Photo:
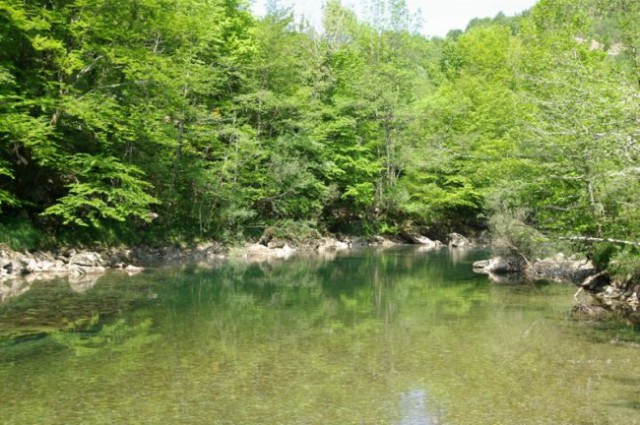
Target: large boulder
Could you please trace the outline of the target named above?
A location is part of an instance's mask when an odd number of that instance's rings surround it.
[[[442,244],[440,241],[436,241],[429,239],[429,238],[416,233],[404,233],[404,235],[410,242],[414,244],[421,245],[424,247],[432,248],[436,248],[442,246]]]
[[[349,244],[345,242],[337,240],[336,238],[328,237],[323,237],[319,242],[316,248],[318,252],[334,251],[338,251],[345,250],[349,248]]]
[[[106,270],[103,266],[104,262],[100,255],[94,252],[81,252],[74,255],[69,259],[68,268],[71,276],[82,276],[88,274],[102,273]]]
[[[225,250],[223,246],[218,242],[212,241],[210,242],[202,243],[198,245],[195,249],[194,257],[197,259],[210,260],[214,260],[224,258],[224,254]]]
[[[13,251],[9,248],[1,244],[0,249],[0,277],[16,277],[28,273],[27,266],[33,258],[29,255]]]
[[[69,266],[75,266],[91,268],[92,267],[103,267],[104,263],[99,253],[91,252],[86,252],[81,252],[74,255],[69,259]]]
[[[102,266],[112,268],[124,268],[131,263],[135,262],[135,258],[134,251],[128,248],[113,247],[103,251],[100,255],[102,262]]]
[[[250,260],[255,261],[260,261],[272,259],[277,258],[287,258],[293,254],[296,251],[287,244],[279,248],[270,248],[259,243],[255,243],[248,246],[242,251],[242,256]]]
[[[472,264],[474,271],[481,273],[492,273],[496,274],[519,273],[524,271],[524,262],[519,258],[511,256],[509,257],[504,257],[498,256],[488,260],[478,261]]]
[[[450,247],[470,247],[474,245],[467,239],[467,238],[462,235],[458,233],[451,233],[447,235],[449,248]]]
[[[578,283],[582,282],[589,277],[597,273],[597,271],[594,266],[590,261],[579,260],[567,258],[562,254],[540,260],[536,260],[532,265],[532,271],[535,276],[545,279]]]
[[[345,238],[345,242],[347,243],[350,248],[361,248],[370,246],[371,244],[369,239],[364,237],[352,237],[354,238],[348,237],[350,238]]]
[[[525,279],[540,279],[580,283],[597,272],[591,262],[566,258],[561,254],[558,255],[529,263],[522,258],[517,256],[495,257],[488,260],[478,261],[473,264],[474,271],[481,273],[505,274],[512,273],[521,273]]]
[[[22,261],[16,258],[2,258],[0,261],[0,276],[17,276],[21,275],[26,272],[26,268]]]

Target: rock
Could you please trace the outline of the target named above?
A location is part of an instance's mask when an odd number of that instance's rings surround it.
[[[287,258],[291,256],[295,251],[296,250],[286,244],[281,248],[278,248],[273,251],[276,251],[276,256],[279,258]]]
[[[498,274],[491,272],[486,272],[487,276],[492,283],[503,285],[516,285],[521,284],[525,282],[525,278],[522,274],[518,273],[508,273]]]
[[[127,265],[124,269],[125,272],[130,276],[132,276],[140,273],[145,270],[144,269],[143,267],[139,267],[131,265]]]
[[[378,236],[373,236],[371,240],[371,245],[379,247],[386,248],[397,246],[399,243],[393,240],[386,237],[377,235]]]
[[[478,261],[473,263],[473,270],[480,273],[492,273],[496,274],[517,273],[524,271],[524,265],[522,260],[516,257],[502,257],[495,257],[488,260]]]
[[[279,240],[273,240],[269,242],[268,241],[267,247],[270,249],[284,248],[286,245],[287,244],[283,241]]]
[[[490,274],[488,273],[496,274],[521,273],[525,280],[539,280],[541,279],[548,280],[572,282],[576,284],[582,283],[585,288],[593,286],[597,286],[601,288],[608,283],[608,274],[601,274],[597,280],[584,280],[597,273],[591,262],[565,258],[563,254],[558,255],[529,263],[517,256],[500,257],[495,257],[488,260],[473,262],[473,268],[475,272]]]
[[[101,254],[102,266],[113,268],[122,268],[134,261],[134,255],[131,249],[124,248],[110,248]]]
[[[266,256],[270,256],[272,253],[270,249],[264,245],[257,243],[256,244],[252,244],[245,248],[245,257]]]
[[[103,274],[107,270],[103,267],[90,267],[74,266],[70,266],[68,269],[69,276],[78,277],[89,275]]]
[[[467,238],[460,234],[456,233],[451,233],[447,235],[447,237],[449,242],[448,243],[449,247],[470,247],[474,245],[467,239]]]
[[[383,239],[382,242],[378,243],[378,246],[380,246],[384,248],[387,248],[397,246],[399,243],[393,240],[386,238],[381,238]]]
[[[74,255],[70,258],[68,263],[69,267],[75,266],[79,267],[88,268],[94,268],[103,267],[104,263],[100,255],[94,252],[82,252]]]
[[[41,272],[42,270],[42,265],[32,258],[25,258],[24,262],[23,260],[24,270],[28,273],[34,273]]]
[[[349,239],[346,241],[348,244],[349,248],[358,248],[367,247],[371,244],[370,243],[368,239],[363,237],[354,237],[356,238]]]
[[[94,252],[80,252],[71,257],[68,264],[68,269],[70,277],[81,277],[86,275],[101,274],[105,272],[104,263],[100,255]]]
[[[597,306],[584,304],[581,303],[574,306],[571,311],[571,315],[574,319],[579,320],[592,320],[599,321],[609,319],[611,316],[611,312],[601,306]]]
[[[16,259],[8,259],[4,258],[2,262],[2,275],[7,276],[18,276],[23,274],[25,270],[24,266],[20,260]]]
[[[629,305],[634,311],[638,311],[640,307],[640,287],[639,287],[628,297],[627,301]]]
[[[610,284],[611,280],[611,277],[608,271],[604,271],[587,277],[580,283],[580,287],[590,292],[598,292]]]
[[[583,282],[587,278],[598,272],[590,261],[583,261],[571,259],[567,259],[562,253],[558,255],[535,261],[532,266],[532,272],[540,278],[561,281],[567,281],[575,283]]]
[[[261,244],[258,243],[247,246],[243,251],[243,256],[248,259],[256,261],[260,261],[275,258],[287,258],[293,254],[295,250],[289,246],[285,244],[282,248],[275,248],[271,249]]]
[[[221,244],[217,242],[210,242],[201,244],[196,247],[196,250],[198,254],[198,257],[205,259],[215,259],[220,258],[225,250]]]
[[[347,250],[349,247],[348,243],[340,241],[334,238],[329,237],[325,237],[320,240],[320,242],[316,248],[317,252],[333,251]]]
[[[430,247],[435,248],[440,246],[443,244],[439,241],[434,241],[424,236],[420,235],[416,233],[405,233],[404,235],[408,240],[414,244],[422,245],[426,247]]]
[[[490,261],[491,260],[480,260],[478,261],[477,261],[472,264],[473,269],[477,271],[483,270],[489,265]]]

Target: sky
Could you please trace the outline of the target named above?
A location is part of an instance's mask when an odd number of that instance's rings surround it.
[[[451,29],[464,29],[472,18],[494,17],[497,13],[502,12],[509,16],[522,12],[535,4],[538,0],[407,0],[408,7],[413,12],[421,10],[423,18],[422,33],[427,36],[437,36],[444,37]],[[287,6],[292,6],[297,15],[303,15],[315,26],[319,26],[321,21],[321,10],[324,0],[280,0],[280,4]],[[264,13],[266,0],[254,0],[252,11],[259,15]],[[358,2],[353,0],[343,0],[342,3],[348,6]]]

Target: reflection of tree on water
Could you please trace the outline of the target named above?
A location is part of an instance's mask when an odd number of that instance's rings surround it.
[[[612,344],[574,344],[556,321],[544,318],[550,313],[548,289],[490,286],[482,276],[475,277],[467,266],[454,271],[445,251],[428,255],[410,252],[372,254],[365,249],[331,263],[312,259],[280,264],[256,265],[228,264],[218,269],[150,272],[119,287],[107,281],[82,294],[75,294],[65,285],[61,285],[65,298],[48,298],[52,323],[92,316],[95,322],[76,323],[77,327],[37,340],[41,348],[36,354],[29,343],[13,344],[14,354],[0,358],[0,382],[12,383],[0,389],[2,419],[8,423],[138,423],[239,424],[270,423],[341,424],[346,423],[412,425],[503,423],[626,423],[623,413],[609,422],[593,402],[580,411],[575,408],[600,387],[611,388],[611,376],[633,376],[634,351],[614,352]],[[34,292],[0,307],[0,328],[7,317],[43,308],[44,301],[33,298],[42,290],[35,285]],[[626,388],[619,383],[610,394],[632,404],[638,397],[620,392]],[[598,359],[629,359],[604,365]],[[578,353],[580,363],[566,363]],[[589,386],[593,392],[575,391]],[[37,320],[48,319],[38,312]]]
[[[109,318],[131,309],[156,302],[150,294],[154,294],[151,290],[152,282],[143,278],[132,277],[116,274],[86,276],[79,280],[69,277],[30,284],[27,280],[16,279],[12,281],[16,288],[22,288],[22,284],[26,285],[23,294],[0,303],[0,341],[26,337],[43,337],[52,332],[67,329],[71,324],[78,329],[87,329],[93,317]]]
[[[66,330],[55,332],[51,334],[52,340],[59,344],[72,350],[78,356],[92,355],[107,351],[116,353],[126,353],[136,351],[146,345],[156,340],[158,335],[151,334],[150,330],[152,325],[151,319],[146,319],[139,323],[134,325],[129,324],[125,319],[119,319],[111,324],[105,324],[94,332],[78,332],[75,330],[76,324],[72,325]],[[99,317],[95,316],[90,321],[89,325],[95,326],[99,321]],[[82,321],[79,326],[86,327],[87,324]]]

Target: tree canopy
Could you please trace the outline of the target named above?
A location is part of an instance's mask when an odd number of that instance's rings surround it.
[[[625,239],[640,238],[639,193],[640,32],[638,2],[631,0],[544,0],[520,16],[473,20],[466,30],[441,39],[426,39],[417,32],[416,20],[402,0],[375,1],[364,20],[338,0],[326,2],[322,31],[296,20],[291,11],[273,2],[264,18],[253,17],[244,0],[5,0],[0,3],[0,212],[5,232],[15,223],[25,223],[53,237],[82,233],[91,241],[124,241],[245,238],[258,235],[265,227],[303,227],[320,231],[374,233],[417,227],[436,235],[455,230],[472,232],[484,229],[496,218],[511,217],[547,235],[576,235]]]

